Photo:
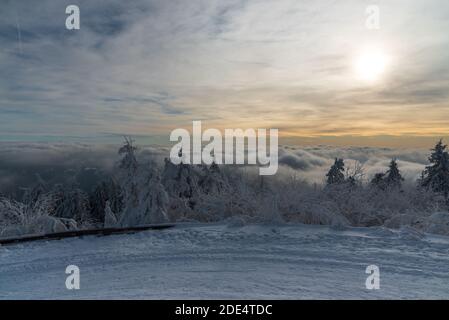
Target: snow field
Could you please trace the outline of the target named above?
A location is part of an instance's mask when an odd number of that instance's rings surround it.
[[[7,299],[113,299],[117,298],[134,299],[372,299],[449,298],[449,237],[424,235],[409,228],[394,231],[383,228],[346,228],[338,230],[327,227],[295,224],[291,225],[250,225],[238,226],[222,224],[183,224],[171,229],[105,237],[90,237],[24,244],[0,248],[0,299]],[[67,290],[65,286],[65,268],[72,263],[80,268],[81,290]],[[368,290],[365,286],[367,266],[373,264],[380,267],[380,290]]]

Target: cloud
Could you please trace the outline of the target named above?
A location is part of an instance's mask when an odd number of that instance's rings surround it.
[[[319,167],[324,165],[328,163],[327,159],[312,154],[304,150],[298,149],[292,151],[287,149],[281,149],[279,153],[279,164],[286,165],[294,169],[298,169],[304,171],[310,170],[310,168]]]
[[[61,183],[78,183],[83,190],[90,191],[100,181],[109,177],[120,158],[117,152],[119,144],[65,143],[10,143],[2,142],[0,148],[0,193],[16,195],[21,193],[24,188],[32,186],[37,182],[38,175],[50,184]],[[349,147],[313,146],[301,147],[293,146],[281,146],[279,152],[280,175],[292,175],[313,183],[322,183],[336,156],[344,159],[347,167],[351,167],[356,160],[363,164],[366,182],[370,180],[373,175],[378,172],[385,172],[391,159],[396,157],[400,169],[408,183],[412,183],[419,175],[427,163],[428,150],[418,149],[399,149],[364,147]],[[141,163],[149,163],[153,160],[162,165],[163,159],[169,156],[170,146],[166,145],[143,144],[138,141],[144,141],[137,136],[138,158]]]
[[[279,153],[279,163],[284,166],[295,170],[302,178],[311,182],[319,183],[323,182],[325,175],[333,163],[335,158],[343,158],[347,168],[352,167],[356,161],[363,165],[366,181],[368,181],[373,177],[375,173],[384,172],[388,169],[389,162],[393,159],[397,159],[399,168],[405,179],[410,183],[417,179],[427,163],[427,159],[429,151],[422,149],[400,149],[365,147],[343,147],[321,146],[298,147],[292,146],[283,146]]]
[[[65,1],[43,0],[32,6],[25,0],[8,1],[3,4],[0,14],[0,74],[0,133],[5,140],[31,135],[48,136],[97,136],[101,133],[164,134],[195,119],[203,119],[216,127],[278,127],[283,132],[306,136],[351,134],[358,135],[400,134],[404,135],[447,134],[449,40],[447,36],[449,6],[446,1],[376,1],[381,9],[382,25],[379,33],[368,32],[364,27],[366,4],[353,0],[342,3],[330,0],[230,1],[209,0],[185,1],[138,0],[131,3],[117,0],[77,1],[81,11],[81,31],[65,30]],[[352,61],[356,53],[364,43],[379,43],[392,53],[394,62],[382,84],[374,88],[353,80]]]
[[[31,187],[37,183],[39,176],[50,184],[63,183],[71,183],[75,182],[79,184],[81,188],[90,191],[94,184],[100,180],[105,178],[111,171],[117,159],[115,147],[104,145],[91,145],[76,143],[6,143],[2,142],[0,146],[0,178],[2,182],[0,186],[0,193],[5,194],[10,194],[16,196],[22,192],[24,188]]]
[[[58,184],[77,184],[86,191],[91,191],[97,183],[110,177],[120,159],[118,152],[119,144],[104,144],[57,142],[50,143],[36,142],[32,143],[18,142],[0,142],[0,194],[18,195],[25,189],[31,187],[38,182],[38,176],[51,185]],[[163,164],[163,158],[169,156],[169,148],[165,146],[138,145],[138,160],[142,163],[149,163],[153,160]]]

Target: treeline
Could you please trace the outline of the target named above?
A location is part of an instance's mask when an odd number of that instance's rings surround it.
[[[432,191],[439,194],[443,195],[445,200],[448,201],[449,191],[449,154],[447,151],[447,146],[440,140],[431,151],[429,158],[429,163],[422,172],[420,177],[417,181],[417,187]],[[392,159],[386,172],[376,173],[370,182],[371,185],[381,190],[388,190],[401,189],[404,180],[398,167],[397,159]],[[343,159],[337,158],[326,175],[327,181],[327,185],[340,184],[346,184],[355,185],[360,180],[359,178],[363,176],[360,169],[350,174],[346,171]]]
[[[395,228],[408,226],[425,231],[445,234],[449,232],[448,196],[449,192],[449,157],[446,146],[440,140],[431,151],[429,162],[415,186],[405,185],[397,159],[392,159],[386,171],[377,173],[366,182],[362,164],[346,169],[344,159],[337,158],[325,176],[325,182],[322,186],[311,184],[301,179],[299,175],[282,173],[271,177],[262,177],[246,168],[233,166],[173,164],[167,158],[162,165],[152,161],[141,163],[136,156],[138,150],[131,139],[126,138],[118,153],[120,158],[112,175],[100,183],[90,192],[85,192],[75,183],[51,186],[41,179],[18,200],[5,197],[0,198],[0,237],[32,233],[54,232],[95,227],[132,226],[171,221],[227,221],[234,224],[257,222],[294,222],[340,226],[385,226]]]

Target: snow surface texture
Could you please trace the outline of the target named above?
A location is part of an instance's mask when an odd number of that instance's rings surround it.
[[[313,299],[320,298],[365,299],[396,298],[449,299],[449,237],[425,235],[411,228],[392,230],[380,227],[364,228],[338,228],[297,224],[291,225],[242,225],[238,219],[227,223],[213,224],[183,224],[171,229],[105,237],[90,237],[31,243],[0,247],[0,299],[80,299],[84,298],[103,299],[125,298],[150,299],[243,299]],[[81,290],[67,290],[65,286],[66,277],[65,268],[72,263],[80,268]],[[380,268],[380,290],[368,290],[365,286],[367,266],[373,264]]]

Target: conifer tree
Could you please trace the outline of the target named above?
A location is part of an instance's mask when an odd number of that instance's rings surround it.
[[[344,172],[345,171],[343,159],[335,158],[335,162],[334,163],[327,174],[326,173],[327,180],[327,185],[343,183],[345,179]]]
[[[446,199],[448,199],[449,191],[449,155],[446,150],[447,146],[443,144],[441,139],[431,151],[432,152],[429,158],[430,165],[426,166],[425,170],[424,170],[422,175],[422,179],[420,179],[420,183],[422,187],[429,188],[435,192],[442,193]]]
[[[400,188],[402,184],[403,178],[398,168],[398,165],[396,159],[392,159],[389,165],[389,168],[385,175],[385,182],[388,187],[396,188]]]
[[[370,184],[382,190],[384,190],[386,186],[385,179],[385,173],[376,173],[372,179]]]

